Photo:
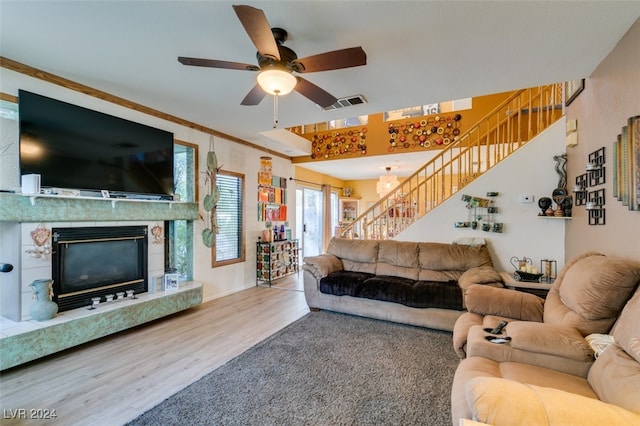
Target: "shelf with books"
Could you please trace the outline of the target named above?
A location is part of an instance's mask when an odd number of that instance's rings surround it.
[[[257,213],[259,221],[272,222],[287,221],[287,191],[286,178],[275,176],[271,177],[270,185],[266,185],[263,179],[258,186],[258,211]]]
[[[270,242],[265,242],[259,241],[256,245],[256,285],[265,284],[271,285],[272,281],[298,272],[299,268],[299,253],[298,240],[286,240]]]

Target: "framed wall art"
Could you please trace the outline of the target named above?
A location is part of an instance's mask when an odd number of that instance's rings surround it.
[[[635,116],[628,119],[628,134],[629,156],[629,187],[630,191],[629,205],[629,209],[637,211],[640,210],[640,116]]]
[[[569,106],[572,101],[584,90],[585,86],[585,79],[581,79],[579,80],[572,80],[565,82],[565,106]]]
[[[169,292],[178,291],[179,289],[179,274],[177,273],[166,273],[164,276],[164,288],[165,292]]]

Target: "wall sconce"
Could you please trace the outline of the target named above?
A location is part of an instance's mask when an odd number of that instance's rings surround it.
[[[587,195],[587,191],[588,177],[586,173],[576,177],[575,181],[575,185],[572,190],[575,195],[575,205],[578,206],[586,204]]]
[[[605,182],[605,148],[603,147],[589,154],[588,161],[585,168],[589,178],[589,186],[594,186],[606,183]]]
[[[605,203],[605,192],[604,188],[602,188],[588,193],[588,199],[585,206],[587,210],[588,214],[589,225],[605,225],[605,211],[604,207]]]

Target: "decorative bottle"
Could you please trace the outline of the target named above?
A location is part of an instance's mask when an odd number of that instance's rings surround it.
[[[48,279],[40,279],[32,282],[30,285],[33,291],[35,299],[36,299],[31,308],[31,318],[37,321],[43,321],[52,319],[58,311],[58,305],[52,301],[53,293],[52,285],[54,280]]]

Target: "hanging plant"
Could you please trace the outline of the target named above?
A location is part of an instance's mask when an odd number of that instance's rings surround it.
[[[214,143],[213,136],[211,136],[209,149],[206,160],[207,168],[205,174],[207,193],[203,200],[203,208],[205,212],[203,219],[205,223],[205,228],[202,233],[203,242],[205,246],[211,248],[214,244],[215,236],[219,231],[217,220],[216,209],[220,196],[220,190],[216,183],[216,177],[219,170],[217,159],[214,148]]]

